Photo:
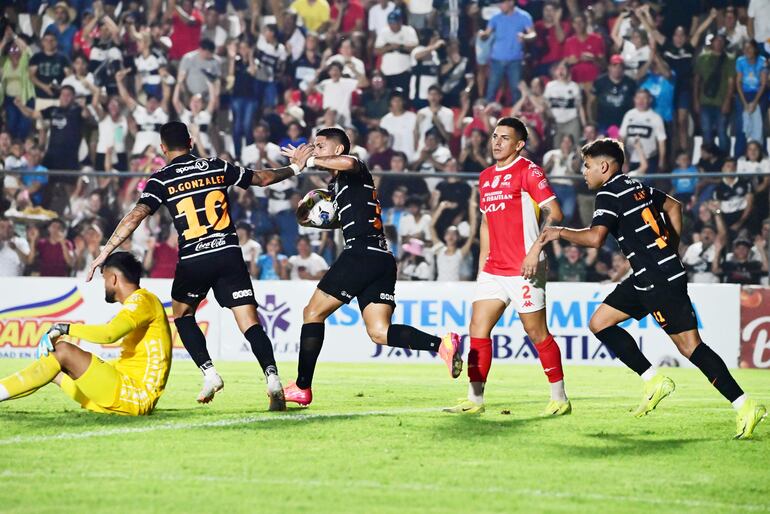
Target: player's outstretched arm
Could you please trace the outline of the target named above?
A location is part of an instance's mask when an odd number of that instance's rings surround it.
[[[541,234],[539,241],[543,244],[561,238],[579,246],[594,248],[600,248],[604,243],[609,232],[608,228],[602,225],[596,225],[589,228],[577,229],[573,229],[559,226],[545,228]]]
[[[346,155],[337,155],[333,156],[321,156],[311,157],[308,162],[308,166],[343,172],[350,171],[354,171],[358,169],[359,161],[354,157]]]
[[[313,150],[311,146],[304,144],[296,148],[291,146],[281,149],[281,153],[290,159],[290,165],[273,169],[253,170],[252,179],[252,185],[263,187],[285,180],[301,173],[306,167]]]
[[[61,335],[66,335],[98,344],[111,344],[118,341],[137,327],[137,324],[127,315],[121,312],[108,323],[99,325],[88,325],[80,323],[55,323],[48,332],[51,341],[55,344]]]
[[[150,207],[144,204],[136,204],[134,208],[122,219],[100,253],[94,260],[89,269],[86,279],[87,282],[91,280],[97,268],[101,267],[105,260],[114,250],[122,245],[125,240],[129,238],[141,223],[151,212]]]

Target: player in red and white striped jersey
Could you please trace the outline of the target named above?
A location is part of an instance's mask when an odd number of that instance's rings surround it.
[[[538,240],[542,228],[560,222],[564,215],[541,167],[520,155],[527,141],[527,128],[518,118],[506,117],[499,120],[492,136],[492,153],[497,163],[482,172],[479,181],[480,207],[482,213],[480,261],[470,329],[470,352],[468,358],[468,372],[470,383],[467,399],[445,411],[457,413],[479,413],[484,411],[483,394],[492,358],[491,332],[509,304],[513,302],[526,332],[536,348],[546,375],[551,385],[551,398],[544,415],[562,415],[571,413],[571,405],[565,393],[560,349],[547,328],[545,304],[546,264],[542,251],[543,246]]]

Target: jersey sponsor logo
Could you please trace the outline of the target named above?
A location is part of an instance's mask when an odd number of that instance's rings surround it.
[[[528,300],[524,302],[522,307],[526,308],[533,307],[534,304],[529,300]]]
[[[543,178],[538,184],[538,189],[545,189],[548,185],[548,180],[545,178]]]
[[[171,195],[182,192],[189,191],[207,186],[224,184],[225,180],[224,174],[215,176],[185,181],[175,186],[168,186],[168,194]]]
[[[237,300],[242,298],[249,297],[253,297],[254,294],[252,289],[244,289],[246,290],[234,291],[232,294],[232,298]]]
[[[502,202],[500,203],[492,204],[481,207],[481,211],[486,214],[486,213],[502,211],[506,209],[506,204]]]
[[[380,293],[379,297],[381,300],[394,301],[395,301],[395,298],[393,294],[384,293]]]
[[[627,131],[628,134],[627,137],[637,136],[643,138],[650,138],[653,130],[651,126],[633,125],[629,125]]]
[[[543,173],[539,166],[535,163],[530,163],[528,167],[529,170],[531,170],[533,176],[538,177],[542,177]]]
[[[340,295],[344,297],[344,298],[351,299],[353,298],[347,291],[343,290],[340,293]]]
[[[187,171],[197,170],[201,171],[205,171],[209,169],[209,163],[204,159],[196,160],[194,164],[178,168],[174,171],[177,173],[183,173]]]
[[[214,249],[224,246],[226,243],[224,236],[222,237],[200,242],[195,246],[194,251],[198,252],[198,251]]]
[[[145,192],[140,195],[140,199],[143,199],[148,198],[153,196],[152,194],[148,193]]]

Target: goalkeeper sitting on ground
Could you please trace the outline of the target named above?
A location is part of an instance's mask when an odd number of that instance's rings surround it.
[[[0,401],[18,398],[32,393],[50,382],[58,384],[64,392],[86,409],[97,412],[136,415],[150,414],[164,390],[171,362],[171,333],[164,307],[155,295],[139,287],[141,265],[130,253],[122,252],[110,255],[105,262],[103,268],[106,302],[121,302],[124,308],[106,325],[92,325],[57,323],[49,331],[50,344],[41,343],[43,356],[26,368],[0,381]],[[109,363],[67,341],[68,336],[102,344],[111,344],[121,339],[122,353],[117,361]]]

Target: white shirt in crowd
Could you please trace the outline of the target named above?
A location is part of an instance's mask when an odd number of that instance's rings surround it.
[[[760,45],[764,44],[766,51],[770,45],[770,16],[767,14],[770,13],[770,0],[750,0],[748,7],[748,17],[753,18],[754,28],[754,35],[755,39]]]
[[[74,89],[76,98],[83,98],[91,95],[91,90],[83,84],[80,78],[78,78],[74,73],[62,79],[62,86],[67,85]],[[85,81],[93,85],[95,84],[93,74],[89,72],[85,77]]]
[[[241,152],[240,161],[243,166],[253,169],[260,169],[272,167],[265,162],[263,167],[263,159],[268,159],[273,162],[282,163],[286,161],[281,152],[280,148],[277,144],[270,142],[265,142],[265,155],[263,156],[261,151],[257,144],[253,143],[244,147]]]
[[[346,57],[340,54],[336,54],[328,59],[327,65],[337,61],[343,68],[342,71],[342,76],[349,78],[356,78],[356,74],[361,75],[365,75],[366,71],[363,61],[354,56],[350,56],[350,61],[348,62]]]
[[[633,163],[639,163],[640,159],[636,152],[634,145],[634,140],[638,137],[640,141],[644,155],[649,159],[657,155],[658,151],[657,141],[666,141],[666,134],[663,119],[651,109],[644,111],[633,108],[624,115],[620,129],[620,134],[625,141],[625,145],[629,155],[629,161]]]
[[[698,241],[690,245],[685,252],[682,258],[682,263],[694,269],[690,273],[690,281],[696,283],[720,283],[719,279],[715,274],[711,272],[711,265],[715,256],[715,250],[713,245],[709,246],[704,252],[702,242]]]
[[[580,105],[582,93],[578,84],[572,81],[565,82],[557,80],[552,80],[546,86],[544,92],[544,97],[548,100],[551,112],[557,124],[564,124],[579,117],[578,106]]]
[[[418,151],[424,146],[424,141],[425,133],[434,126],[433,113],[429,105],[417,111],[418,132],[419,136]],[[441,106],[437,113],[437,117],[443,128],[447,133],[452,134],[454,131],[454,113],[449,107]]]
[[[117,163],[117,154],[121,154],[126,152],[126,138],[128,131],[128,126],[127,119],[122,114],[117,120],[113,120],[111,116],[107,115],[99,122],[98,129],[98,138],[96,152],[104,155],[110,147],[113,153],[112,158],[113,164]]]
[[[419,280],[424,281],[431,280],[432,276],[431,266],[426,262],[421,262],[416,264],[408,262],[403,265],[402,275],[409,280]]]
[[[650,46],[646,45],[638,48],[628,40],[624,41],[621,53],[622,58],[626,75],[635,80],[637,79],[637,74],[639,69],[642,65],[650,60],[651,54]]]
[[[298,185],[298,181],[297,177],[293,177],[264,187],[253,187],[252,190],[257,198],[268,198],[268,213],[272,216],[291,208],[290,195]]]
[[[327,79],[322,81],[316,85],[316,89],[323,94],[323,109],[333,108],[337,112],[341,120],[342,125],[349,125],[351,122],[351,111],[352,95],[358,88],[358,80],[344,77],[335,82],[331,79]]]
[[[411,161],[415,153],[414,140],[414,130],[417,116],[414,112],[406,111],[398,116],[390,112],[383,117],[380,122],[380,127],[385,128],[391,135],[393,139],[392,150],[404,152]]]
[[[402,217],[401,222],[398,228],[400,239],[412,237],[421,239],[424,241],[431,241],[431,225],[432,219],[429,214],[423,214],[418,221],[412,214],[408,213]]]
[[[244,262],[248,264],[255,263],[257,259],[262,253],[262,248],[260,244],[256,241],[250,238],[247,242],[240,246],[242,253]]]
[[[415,14],[427,14],[433,11],[433,0],[410,0],[408,3],[408,12]]]
[[[137,71],[141,78],[142,84],[151,85],[158,85],[162,81],[158,71],[160,67],[161,63],[157,56],[151,53],[146,58],[141,54],[135,57],[134,61]]]
[[[388,26],[387,18],[391,11],[393,11],[396,7],[395,2],[389,1],[384,8],[379,3],[375,3],[369,8],[368,17],[368,22],[367,26],[370,32],[379,33],[380,31]]]
[[[740,157],[737,161],[737,173],[751,173],[760,172],[770,174],[770,158],[764,158],[758,162],[753,161],[749,161],[744,157]]]
[[[160,145],[160,138],[159,131],[161,126],[169,121],[169,116],[160,106],[151,113],[142,105],[137,104],[135,108],[131,114],[138,126],[138,130],[134,138],[134,143],[132,151],[132,155],[143,154],[146,148],[151,145],[155,147],[158,152],[162,152]]]
[[[569,154],[565,157],[560,149],[558,148],[549,151],[544,154],[542,162],[544,168],[546,168],[550,160],[554,158],[554,162],[553,166],[548,173],[548,179],[552,184],[567,185],[573,185],[575,182],[571,180],[559,178],[574,174],[571,170],[571,165],[574,159],[575,155],[574,151]]]
[[[437,281],[461,281],[461,269],[464,257],[461,250],[457,247],[452,255],[447,253],[447,248],[442,242],[432,248],[435,257],[437,277],[436,278]]]
[[[209,156],[214,156],[214,148],[208,131],[211,129],[212,119],[211,113],[207,110],[199,111],[194,117],[190,110],[186,109],[179,116],[180,120],[188,126],[195,124],[199,129],[199,138]]]
[[[291,266],[290,275],[290,280],[299,280],[299,268],[304,267],[306,272],[314,275],[322,271],[325,271],[329,269],[327,262],[321,256],[316,253],[311,253],[306,259],[297,254],[289,257],[288,261]]]
[[[306,38],[300,29],[296,28],[289,39],[285,43],[285,47],[290,53],[291,61],[298,61],[304,52]]]
[[[428,89],[433,85],[438,83],[438,72],[435,76],[431,75],[420,75],[419,77],[413,74],[410,80],[410,98],[426,99],[428,95]],[[438,54],[435,50],[430,53],[430,60],[422,60],[421,62],[427,66],[434,65],[437,73],[441,64]],[[410,64],[412,68],[418,65],[416,54],[420,52],[425,52],[426,46],[417,46],[412,51],[410,55]]]
[[[7,277],[22,276],[24,271],[25,266],[22,262],[17,252],[11,248],[8,241],[4,242],[0,242],[0,276]],[[21,237],[16,236],[10,239],[16,247],[25,255],[29,255],[30,249],[27,240]]]
[[[394,33],[390,28],[391,27],[387,25],[377,33],[375,44],[375,48],[381,48],[387,44],[411,46],[415,46],[419,43],[416,31],[413,27],[403,24],[398,33]],[[400,74],[409,71],[411,67],[411,55],[397,51],[391,51],[382,55],[380,69],[384,75],[388,76]]]

